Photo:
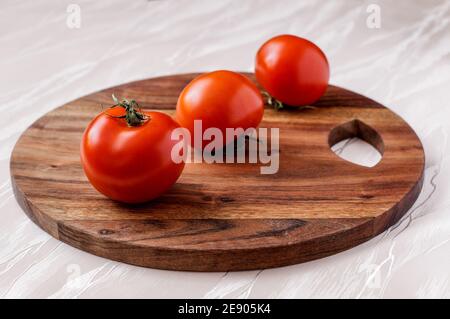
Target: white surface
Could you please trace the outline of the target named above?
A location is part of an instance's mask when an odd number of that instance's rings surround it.
[[[450,132],[450,1],[379,1],[381,9],[381,29],[371,29],[366,26],[368,2],[356,1],[95,1],[23,1],[1,0],[0,8],[0,143],[0,297],[213,297],[275,297],[450,297],[450,165],[448,136]],[[226,273],[197,273],[162,271],[135,267],[92,256],[53,239],[28,220],[14,199],[9,178],[9,158],[15,142],[28,125],[53,108],[89,93],[133,80],[175,73],[219,69],[252,70],[255,51],[269,37],[283,33],[291,33],[306,37],[317,43],[328,55],[332,71],[331,82],[369,96],[392,108],[414,128],[425,146],[427,159],[424,189],[413,209],[389,231],[358,247],[331,257],[299,265],[261,271]],[[81,6],[81,29],[71,29],[66,26],[67,4],[76,2]]]

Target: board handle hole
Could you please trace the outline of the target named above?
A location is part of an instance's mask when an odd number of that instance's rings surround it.
[[[353,120],[340,125],[332,129],[329,135],[328,141],[330,148],[336,155],[345,160],[361,166],[372,167],[376,165],[382,158],[384,151],[384,144],[382,139],[378,132],[368,125],[357,119]]]

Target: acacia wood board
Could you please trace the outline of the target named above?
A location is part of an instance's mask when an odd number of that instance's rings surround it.
[[[101,105],[111,105],[111,94],[136,99],[144,109],[155,109],[173,115],[179,93],[197,74],[183,74],[143,80],[122,85],[85,96],[59,107],[39,119],[24,132],[15,146],[11,160],[11,176],[16,198],[27,215],[44,230],[59,240],[85,251],[114,260],[147,267],[176,270],[221,271],[259,269],[300,263],[334,254],[357,245],[381,233],[403,216],[419,195],[423,182],[424,154],[420,140],[404,120],[377,102],[342,88],[330,85],[325,94],[311,109],[289,109],[277,111],[267,107],[260,127],[280,129],[279,171],[272,175],[260,175],[260,164],[187,164],[178,182],[163,196],[147,204],[127,205],[110,200],[99,193],[89,184],[80,164],[79,147],[82,134],[89,121],[101,111]],[[349,137],[358,137],[370,143],[382,153],[382,160],[373,167],[365,167],[343,160],[330,149],[331,145]],[[245,74],[253,80],[253,74]]]

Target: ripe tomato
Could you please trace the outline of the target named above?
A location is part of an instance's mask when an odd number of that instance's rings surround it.
[[[281,35],[273,38],[264,43],[258,51],[256,56],[255,73],[257,79],[260,84],[272,97],[288,105],[295,106],[301,106],[311,104],[320,98],[324,93],[327,87],[329,79],[329,67],[327,59],[324,53],[313,43],[305,39],[291,35]]]
[[[202,137],[205,130],[209,128],[218,128],[222,132],[223,138],[220,144],[225,145],[233,140],[226,138],[226,128],[241,128],[246,129],[258,126],[262,118],[264,110],[264,102],[260,92],[256,86],[246,77],[238,73],[224,70],[220,70],[200,75],[190,82],[183,90],[179,97],[176,109],[176,119],[181,126],[187,128],[191,135],[191,143],[194,147],[194,120],[202,120]],[[203,148],[209,141],[202,141]]]
[[[81,160],[86,176],[94,187],[109,198],[126,203],[138,203],[148,201],[159,196],[174,184],[180,175],[184,167],[184,162],[177,164],[171,160],[171,151],[176,141],[171,141],[171,131],[179,126],[170,116],[159,112],[141,112],[136,109],[137,103],[125,101],[121,103],[132,106],[127,110],[122,107],[111,108],[101,113],[90,122],[83,135],[81,143]]]

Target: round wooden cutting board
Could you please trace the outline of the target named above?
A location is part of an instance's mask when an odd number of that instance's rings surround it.
[[[68,103],[43,116],[25,131],[15,146],[11,161],[11,176],[17,200],[31,219],[44,230],[56,238],[82,250],[111,259],[141,266],[174,270],[219,271],[257,269],[295,264],[334,254],[359,244],[375,236],[397,221],[412,205],[421,190],[424,165],[424,152],[420,141],[414,132],[400,117],[381,105],[365,97],[338,87],[330,86],[325,95],[312,109],[292,109],[276,111],[267,107],[260,127],[280,129],[279,170],[276,174],[260,174],[260,167],[267,164],[216,164],[197,163],[187,164],[181,178],[165,195],[150,203],[135,206],[121,204],[104,197],[89,184],[80,164],[79,147],[83,130],[91,119],[101,111],[101,105],[112,105],[111,94],[121,97],[135,98],[143,107],[173,114],[178,96],[182,89],[196,74],[184,74],[143,80],[100,91]],[[383,155],[381,161],[372,168],[357,165],[340,158],[329,147],[348,137],[358,137],[373,145]]]

